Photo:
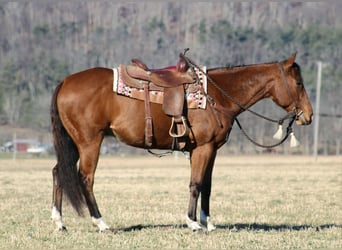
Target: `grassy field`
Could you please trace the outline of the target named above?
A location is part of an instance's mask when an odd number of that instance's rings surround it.
[[[212,218],[219,229],[208,234],[202,232],[192,233],[185,225],[185,216],[188,204],[189,163],[182,155],[177,159],[171,156],[160,159],[149,156],[126,158],[101,158],[95,180],[95,191],[101,212],[109,225],[119,229],[118,233],[98,233],[92,225],[89,217],[78,217],[65,201],[63,209],[64,221],[68,229],[65,233],[55,232],[55,228],[50,220],[52,187],[51,180],[51,169],[56,160],[42,159],[0,160],[0,249],[116,249],[121,248],[188,249],[289,249],[342,248],[342,157],[319,157],[317,163],[310,157],[290,156],[218,157],[214,171],[211,205]]]

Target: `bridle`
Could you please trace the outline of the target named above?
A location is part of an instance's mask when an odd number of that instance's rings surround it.
[[[282,78],[286,86],[289,95],[292,100],[294,106],[293,110],[287,113],[283,118],[276,120],[263,115],[254,111],[243,105],[232,97],[221,88],[214,80],[195,63],[189,58],[184,55],[190,49],[185,49],[183,54],[180,54],[185,60],[194,74],[195,78],[195,82],[199,82],[198,76],[195,73],[195,68],[205,75],[210,83],[225,97],[235,104],[244,111],[247,111],[258,117],[271,122],[276,123],[281,127],[285,120],[289,120],[285,136],[278,142],[274,144],[268,145],[260,144],[250,137],[242,127],[240,123],[236,117],[234,118],[239,128],[249,141],[256,145],[260,147],[267,148],[272,148],[281,145],[293,132],[292,125],[296,119],[303,119],[303,111],[298,109],[296,101],[291,92],[289,83],[288,82],[284,70],[282,66],[279,62],[277,64]],[[222,113],[229,115],[230,111],[217,103],[204,91],[202,91],[210,104],[210,106]],[[220,124],[218,117],[217,118],[216,118]]]
[[[292,100],[292,102],[294,105],[293,111],[295,114],[295,119],[301,119],[305,124],[305,120],[303,116],[303,110],[299,109],[296,101],[292,94],[291,89],[290,91],[290,86],[285,75],[284,69],[280,63],[277,63],[279,70],[281,73],[281,75],[286,86],[288,94]]]

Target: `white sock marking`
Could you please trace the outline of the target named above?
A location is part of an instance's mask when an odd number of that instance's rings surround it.
[[[200,221],[201,225],[203,225],[208,231],[208,232],[212,231],[216,229],[216,226],[210,221],[210,217],[205,214],[203,210],[201,210],[200,215]]]
[[[92,223],[99,228],[100,232],[105,231],[110,229],[108,225],[105,222],[102,217],[98,218],[92,217]]]
[[[55,224],[57,228],[55,229],[58,231],[65,230],[65,227],[62,221],[62,217],[60,213],[55,206],[54,206],[52,210],[51,219]]]

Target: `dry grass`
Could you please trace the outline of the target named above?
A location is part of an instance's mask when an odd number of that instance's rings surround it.
[[[184,219],[188,203],[188,185],[190,171],[188,161],[180,155],[178,160],[172,157],[159,159],[151,157],[113,158],[101,158],[95,181],[95,191],[101,211],[109,225],[120,229],[117,234],[108,233],[102,234],[96,232],[96,228],[92,227],[88,215],[84,218],[77,217],[69,205],[64,205],[64,221],[69,231],[65,233],[54,232],[54,226],[49,219],[51,208],[51,168],[55,164],[55,160],[0,160],[0,249],[59,249],[148,248],[159,249],[163,248],[218,249],[285,249],[342,248],[342,205],[341,201],[342,165],[342,157],[320,157],[316,163],[312,158],[295,156],[218,157],[214,171],[211,207],[212,216],[219,229],[209,234],[193,233],[184,226]]]

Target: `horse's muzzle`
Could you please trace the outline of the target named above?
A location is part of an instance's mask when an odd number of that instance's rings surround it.
[[[296,124],[299,125],[307,125],[311,124],[312,120],[313,114],[309,115],[308,118],[306,118],[303,111],[302,110],[297,114],[296,115]]]

